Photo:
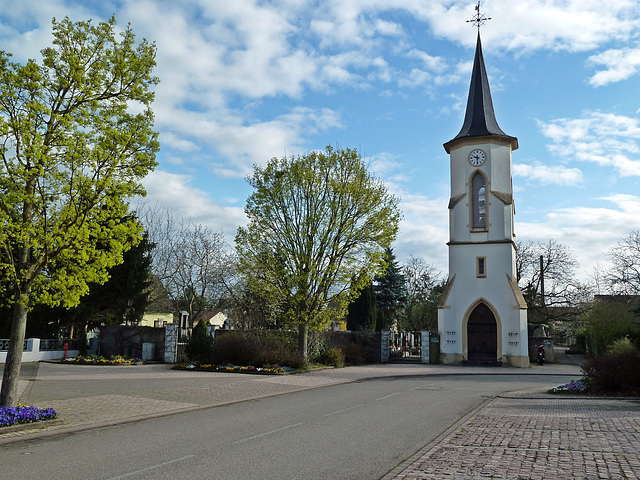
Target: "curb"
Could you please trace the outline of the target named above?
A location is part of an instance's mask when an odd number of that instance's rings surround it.
[[[47,420],[14,425],[2,427],[0,427],[0,435],[28,430],[41,429],[62,424],[64,423],[63,419],[57,419]]]

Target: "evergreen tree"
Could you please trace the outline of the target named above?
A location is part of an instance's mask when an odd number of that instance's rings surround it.
[[[89,284],[90,292],[86,297],[81,298],[79,309],[89,313],[85,318],[90,320],[90,326],[104,324],[118,324],[124,322],[128,324],[135,325],[142,319],[148,300],[151,275],[151,253],[154,247],[149,241],[146,233],[144,233],[141,242],[123,254],[123,263],[114,267],[109,270],[109,280],[104,284]]]
[[[368,331],[374,331],[376,326],[377,311],[376,310],[376,297],[372,282],[361,291],[359,296],[349,305],[347,317],[347,330],[359,331],[361,330]]]
[[[387,268],[383,276],[379,276],[374,279],[374,284],[377,312],[376,330],[386,329],[391,327],[401,314],[404,305],[407,299],[407,293],[404,275],[402,273],[401,268],[398,264],[392,248],[387,248],[385,254],[386,258]]]
[[[192,334],[185,348],[185,353],[190,361],[199,363],[200,364],[206,364],[212,362],[213,356],[213,338],[207,334],[207,322],[202,318],[193,329]]]

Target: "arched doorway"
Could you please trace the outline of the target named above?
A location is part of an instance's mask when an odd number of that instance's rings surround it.
[[[480,302],[471,313],[467,324],[468,362],[484,363],[497,361],[497,323],[494,314],[486,304]]]

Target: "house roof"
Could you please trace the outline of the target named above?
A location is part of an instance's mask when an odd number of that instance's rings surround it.
[[[480,35],[478,31],[476,49],[464,122],[459,134],[443,146],[449,154],[452,145],[462,139],[480,137],[498,137],[510,142],[513,150],[518,149],[518,142],[516,137],[509,136],[502,131],[496,120],[483,56]]]
[[[199,313],[195,316],[194,321],[194,325],[202,319],[209,323],[215,316],[222,313],[224,316],[224,311],[221,309],[215,309],[211,310],[206,310]]]

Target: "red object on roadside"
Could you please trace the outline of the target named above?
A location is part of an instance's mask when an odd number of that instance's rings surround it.
[[[67,342],[65,342],[63,346],[64,352],[64,359],[68,358],[67,357],[68,347],[69,346]]]

